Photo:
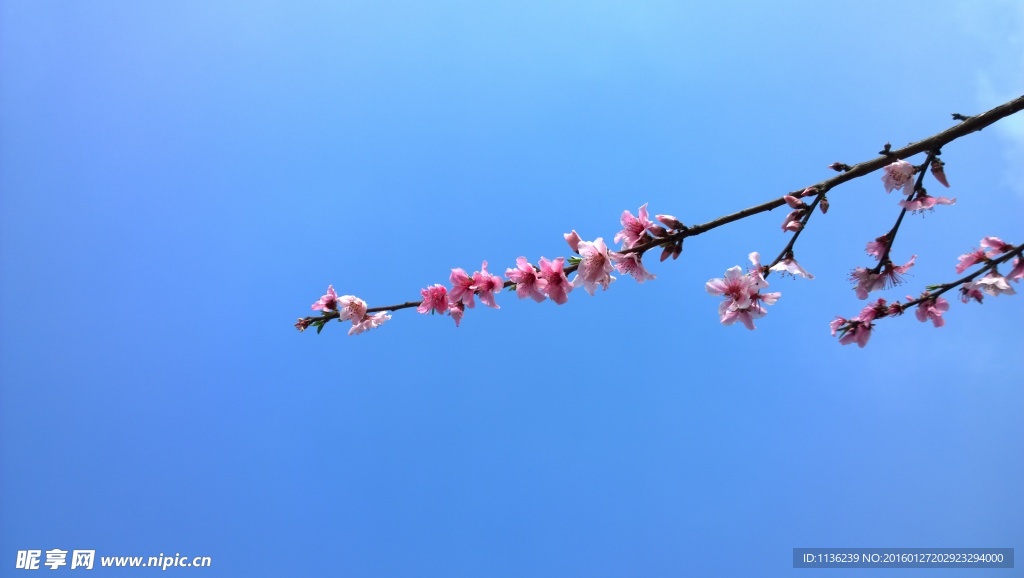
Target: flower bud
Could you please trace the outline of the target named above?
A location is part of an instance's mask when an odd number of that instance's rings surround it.
[[[673,255],[674,251],[674,245],[668,245],[664,247],[659,259],[662,262],[669,258],[669,257]]]
[[[806,208],[807,205],[803,201],[796,197],[791,195],[787,195],[783,197],[783,198],[790,207],[794,209],[801,209]]]
[[[658,225],[651,225],[646,229],[656,238],[660,237],[664,237],[668,235],[668,231],[665,228]]]
[[[931,168],[932,174],[937,181],[947,188],[950,188],[944,172],[944,162],[937,158],[932,161]]]
[[[673,216],[669,215],[656,215],[656,219],[658,220],[670,229],[680,230],[685,228],[684,224]]]
[[[795,232],[801,230],[803,225],[800,221],[805,213],[804,209],[796,209],[788,214],[782,225],[782,230],[785,232]]]

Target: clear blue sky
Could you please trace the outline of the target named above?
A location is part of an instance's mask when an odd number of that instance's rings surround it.
[[[786,242],[779,210],[688,241],[678,262],[649,265],[659,279],[641,286],[624,277],[593,298],[577,290],[564,307],[500,296],[501,310],[471,310],[458,330],[449,319],[401,311],[380,330],[350,338],[338,324],[317,335],[291,327],[330,284],[375,306],[408,301],[456,267],[504,272],[519,257],[566,256],[562,232],[611,239],[622,211],[644,204],[694,224],[828,178],[827,164],[870,159],[887,140],[898,147],[948,127],[951,113],[974,114],[1024,93],[1024,12],[1018,2],[242,2],[23,2],[0,5],[0,574],[11,575],[21,549],[95,549],[98,555],[210,555],[213,568],[167,572],[208,576],[818,576],[827,571],[791,569],[792,547],[1024,547],[1024,381],[1019,374],[1024,297],[1000,297],[972,306],[954,303],[941,330],[908,317],[881,322],[868,348],[840,347],[828,333],[829,320],[861,309],[846,279],[852,267],[870,264],[863,245],[889,228],[899,208],[874,174],[834,191],[829,215],[815,217],[796,252],[816,280],[768,279],[783,296],[755,331],[721,326],[703,284],[756,251],[773,256]],[[943,152],[957,205],[908,220],[893,252],[897,260],[919,255],[907,284],[882,295],[893,300],[955,277],[956,258],[989,234],[1022,243],[1024,123],[1016,118],[951,144]],[[153,573],[94,569],[97,576]]]

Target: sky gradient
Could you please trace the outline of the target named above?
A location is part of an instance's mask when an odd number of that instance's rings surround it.
[[[898,147],[950,127],[950,113],[975,114],[1024,93],[1024,8],[1017,2],[716,3],[634,2],[5,2],[0,8],[0,575],[12,574],[18,549],[95,549],[98,556],[210,555],[213,567],[167,571],[208,576],[810,576],[828,571],[791,568],[793,547],[1011,547],[1024,548],[1024,382],[1018,373],[1024,298],[1006,295],[969,306],[954,301],[940,330],[907,317],[882,320],[866,349],[838,345],[827,329],[835,315],[854,316],[863,306],[847,281],[851,268],[873,264],[863,246],[890,228],[900,208],[873,174],[831,192],[831,211],[815,217],[795,250],[815,281],[768,278],[782,296],[754,331],[722,326],[704,284],[757,251],[773,257],[787,242],[779,209],[689,240],[678,262],[647,264],[658,279],[641,285],[623,276],[594,298],[577,289],[564,307],[499,295],[500,310],[477,307],[461,323],[401,310],[383,328],[349,338],[340,324],[298,335],[292,325],[330,285],[376,306],[418,299],[420,287],[446,282],[452,267],[503,273],[517,258],[569,256],[562,234],[574,228],[586,239],[614,237],[621,212],[644,204],[690,223],[704,222],[829,178],[828,164],[871,159],[886,141]],[[1024,121],[1018,116],[943,148],[954,205],[908,219],[893,250],[897,262],[919,255],[906,284],[879,295],[894,301],[955,277],[956,258],[990,234],[1022,243]],[[927,570],[887,570],[887,576],[927,576]],[[148,572],[96,568],[100,576]]]

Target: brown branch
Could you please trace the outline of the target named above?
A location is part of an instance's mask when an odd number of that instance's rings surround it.
[[[851,166],[839,164],[844,173],[786,194],[797,196],[810,187],[818,189],[818,200],[836,186],[871,173],[893,162],[911,157],[922,152],[939,150],[948,143],[989,126],[1024,109],[1024,95],[975,116],[953,115],[954,119],[963,121],[955,126],[899,149],[892,150],[888,145],[881,156]],[[683,239],[699,235],[741,219],[777,208],[785,204],[785,199],[779,198],[700,224],[688,227],[664,237],[659,237],[619,252],[624,254],[633,253],[644,253],[653,248],[679,242]],[[393,311],[419,306],[423,301],[409,301],[401,304],[368,308],[367,313]],[[309,316],[302,319],[310,324],[323,323],[339,317],[338,312],[331,311],[315,317]],[[572,264],[563,269],[566,275],[576,271],[578,264]],[[512,285],[512,281],[506,281],[503,286],[508,287]]]
[[[926,301],[933,300],[952,289],[964,284],[972,281],[983,274],[997,269],[998,265],[1005,263],[1014,257],[1024,258],[1024,243],[1004,253],[1001,257],[986,260],[986,266],[973,273],[955,281],[939,285],[929,286],[936,292],[929,292],[921,297],[902,304],[902,308],[905,310]]]

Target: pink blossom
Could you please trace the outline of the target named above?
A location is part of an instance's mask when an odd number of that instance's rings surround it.
[[[884,298],[880,298],[873,304],[871,304],[864,307],[855,319],[865,322],[872,322],[877,318],[881,318],[887,316],[889,312],[889,308],[886,304],[886,300]]]
[[[887,260],[879,272],[862,267],[858,267],[852,272],[850,280],[858,283],[855,287],[856,294],[859,299],[867,299],[868,293],[900,284],[902,280],[902,275],[913,266],[916,256],[915,254],[907,263],[897,266]]]
[[[516,268],[508,268],[505,273],[506,277],[515,284],[517,296],[521,299],[528,297],[532,298],[537,302],[541,302],[546,298],[543,291],[547,283],[544,279],[540,278],[537,271],[532,264],[529,263],[526,257],[518,257]]]
[[[720,320],[723,325],[732,325],[738,320],[749,330],[757,329],[752,321],[765,316],[766,312],[762,307],[755,305],[742,309],[732,308],[726,300],[719,305],[719,310]]]
[[[731,325],[738,321],[751,330],[755,329],[753,321],[766,315],[765,305],[772,305],[780,298],[780,292],[760,294],[759,289],[768,285],[763,277],[758,253],[752,252],[749,257],[754,266],[746,275],[738,265],[726,271],[724,278],[712,279],[706,283],[706,290],[709,294],[726,297],[719,307],[721,324]]]
[[[418,307],[417,311],[423,314],[432,313],[436,312],[441,313],[447,312],[449,308],[449,301],[446,288],[441,285],[437,284],[421,289],[422,301]]]
[[[731,325],[739,320],[748,330],[755,330],[753,320],[764,317],[767,313],[764,305],[773,305],[782,294],[778,292],[764,294],[758,293],[751,294],[751,306],[744,308],[737,308],[730,305],[728,301],[723,301],[719,307],[719,311],[721,323],[725,325]]]
[[[973,299],[979,303],[983,302],[984,295],[976,282],[972,281],[962,285],[959,290],[960,292],[960,298],[963,303],[967,303]]]
[[[752,280],[756,289],[760,289],[768,286],[769,285],[763,276],[764,272],[760,261],[758,252],[752,252],[748,254],[748,258],[751,262],[752,266],[748,272],[748,275]]]
[[[472,278],[461,268],[452,269],[450,280],[453,286],[448,298],[451,303],[460,302],[464,303],[466,307],[471,308],[475,307],[474,295],[478,295],[484,304],[494,308],[499,308],[494,301],[494,292],[502,289],[503,285],[500,277],[489,273],[487,269],[487,262],[483,261],[481,271],[474,272]]]
[[[902,307],[897,303],[887,307],[885,299],[880,298],[873,304],[864,307],[856,317],[848,320],[838,316],[830,325],[832,335],[834,336],[838,333],[840,337],[839,341],[841,345],[855,343],[861,348],[865,347],[870,338],[874,320],[884,316],[902,314]]]
[[[311,307],[312,310],[333,311],[337,309],[337,296],[335,290],[333,289],[333,285],[329,285],[327,292],[316,302]]]
[[[340,305],[339,312],[339,321],[351,320],[353,324],[357,324],[363,319],[366,314],[367,306],[364,301],[354,296],[346,295],[337,299],[337,304]]]
[[[947,188],[950,186],[944,172],[944,162],[937,158],[932,160],[931,169],[932,174],[938,182]]]
[[[840,331],[842,327],[848,323],[848,320],[840,316],[836,316],[836,317],[830,324],[831,335],[834,336]]]
[[[902,282],[902,277],[914,264],[916,259],[916,255],[913,255],[907,262],[902,265],[893,265],[890,260],[883,268],[882,273],[887,279],[887,286],[890,287],[898,285]]]
[[[578,245],[582,240],[581,238],[575,230],[572,230],[571,233],[567,233],[563,235],[566,241],[569,245],[573,252],[579,253]]]
[[[926,210],[932,210],[935,205],[952,205],[956,202],[955,198],[951,199],[944,197],[933,197],[925,193],[918,196],[913,200],[908,199],[900,201],[899,205],[912,212],[920,212]]]
[[[903,282],[903,277],[913,264],[918,255],[911,255],[909,260],[902,264],[898,265],[887,259],[882,266],[882,272],[878,278],[874,279],[869,289],[867,283],[863,288],[867,291],[872,291],[896,286]],[[858,283],[857,296],[863,299],[867,298],[867,292],[861,297],[860,285]],[[881,282],[881,287],[877,284]]]
[[[852,343],[856,343],[861,348],[865,347],[869,340],[874,327],[872,323],[866,323],[856,322],[839,340],[840,345],[844,345]]]
[[[981,248],[976,249],[971,252],[958,257],[958,264],[956,268],[956,273],[962,273],[972,266],[979,263],[987,261],[996,255],[1014,250],[1014,246],[1003,241],[997,237],[990,236],[983,238],[980,242]]]
[[[1009,284],[1005,278],[994,271],[988,274],[979,280],[975,281],[977,288],[994,297],[1003,294],[1011,295],[1015,294],[1015,290]]]
[[[858,267],[852,273],[849,280],[857,283],[855,287],[856,294],[859,299],[867,299],[868,293],[901,284],[902,276],[913,266],[916,259],[916,255],[903,265],[894,265],[890,260],[886,260],[878,272],[873,269]]]
[[[813,279],[815,277],[805,270],[795,259],[787,258],[772,266],[770,270],[773,271],[791,275],[795,277],[800,276],[809,279]]]
[[[1014,262],[1014,266],[1010,273],[1006,277],[1015,281],[1019,281],[1024,278],[1024,257],[1018,256]]]
[[[856,281],[855,291],[858,299],[867,299],[870,292],[883,289],[885,286],[885,279],[881,274],[873,272],[863,267],[858,267],[851,273],[850,281]]]
[[[644,237],[647,229],[655,226],[648,218],[647,204],[646,203],[639,208],[637,217],[635,217],[627,210],[622,213],[620,221],[624,228],[614,236],[613,242],[623,241],[622,249],[630,248],[640,243]]]
[[[969,253],[958,256],[958,264],[956,267],[956,271],[959,275],[975,264],[988,260],[988,256],[984,249],[977,249]]]
[[[573,290],[573,286],[568,280],[564,271],[564,258],[560,257],[550,261],[541,256],[539,263],[541,280],[544,281],[544,285],[543,290],[552,301],[559,305],[563,304],[567,302],[567,295]]]
[[[991,250],[991,255],[995,255],[1012,251],[1015,247],[1012,245],[1003,241],[997,237],[990,236],[982,239],[980,242],[981,247]]]
[[[458,328],[463,317],[465,308],[464,302],[460,301],[458,302],[450,303],[448,312],[455,322],[456,326]]]
[[[385,312],[381,312],[363,318],[361,322],[357,323],[354,323],[353,327],[349,329],[348,335],[355,335],[379,327],[387,321],[391,319],[391,316]]]
[[[866,253],[878,260],[883,256],[888,244],[888,237],[884,235],[877,238],[873,241],[868,243],[866,247]]]
[[[656,277],[644,268],[640,256],[636,253],[623,254],[612,252],[611,257],[615,269],[621,273],[633,276],[640,284],[648,280],[654,280]]]
[[[774,305],[778,300],[781,296],[781,292],[772,292],[768,293],[758,293],[752,296],[755,303],[763,303],[766,305]]]
[[[487,261],[482,261],[481,271],[474,273],[473,278],[474,283],[473,286],[480,298],[481,302],[488,306],[499,310],[500,308],[495,301],[495,292],[499,292],[503,287],[503,283],[500,276],[490,274],[487,270]]]
[[[832,335],[835,336],[838,332],[840,336],[839,343],[843,345],[855,343],[862,348],[866,346],[870,337],[874,325],[870,322],[864,322],[857,318],[851,320],[847,320],[841,317],[837,317],[830,325]]]
[[[727,297],[726,305],[738,309],[744,309],[750,307],[751,303],[750,295],[757,290],[752,280],[744,274],[740,266],[735,266],[727,270],[724,277],[710,280],[706,283],[706,291],[711,295]]]
[[[450,281],[453,286],[449,296],[450,302],[463,302],[467,308],[475,308],[474,293],[475,289],[474,284],[474,279],[469,276],[463,268],[454,268],[451,270]]]
[[[926,322],[930,319],[933,323],[933,327],[941,327],[946,323],[941,314],[949,310],[949,304],[942,296],[937,298],[925,300],[918,305],[916,309],[916,316],[919,321]],[[908,296],[908,300],[912,298]]]
[[[574,287],[582,286],[591,296],[595,290],[599,284],[604,291],[614,279],[610,274],[613,268],[608,249],[601,237],[592,242],[580,241],[578,247],[582,259],[573,282]]]
[[[913,193],[914,185],[913,181],[914,167],[909,162],[902,160],[897,161],[884,167],[884,174],[882,178],[887,193],[889,193],[894,189],[901,189],[904,195],[909,195]]]

